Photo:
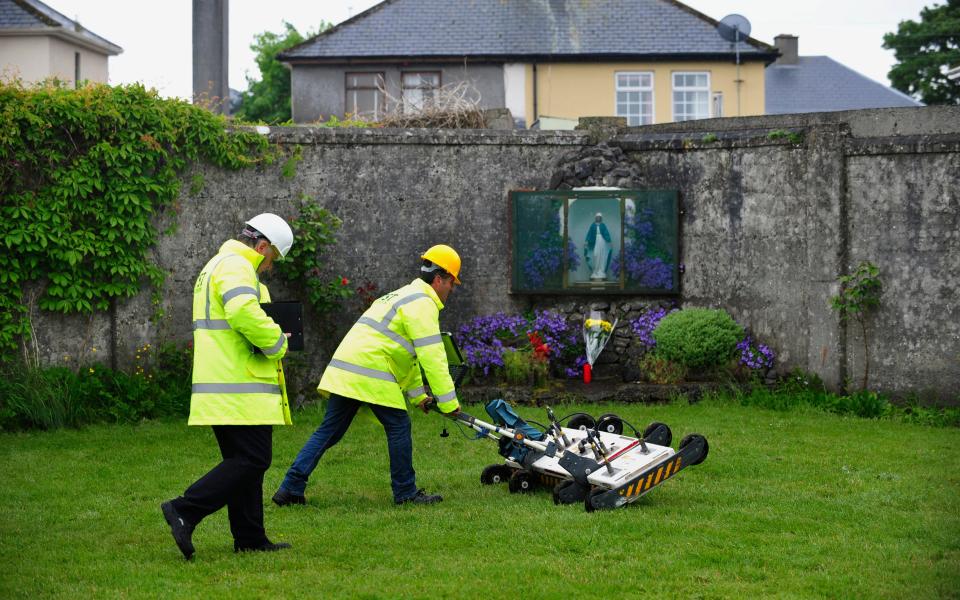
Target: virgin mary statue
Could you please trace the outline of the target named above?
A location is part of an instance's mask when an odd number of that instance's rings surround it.
[[[608,229],[604,223],[602,213],[597,212],[595,216],[595,221],[590,225],[586,237],[584,249],[584,256],[591,270],[590,280],[595,281],[606,280],[611,256],[611,236]]]

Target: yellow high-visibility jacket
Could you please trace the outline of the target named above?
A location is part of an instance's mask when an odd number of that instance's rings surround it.
[[[339,345],[322,376],[318,389],[323,394],[333,393],[365,402],[406,410],[405,396],[412,404],[419,404],[426,396],[421,374],[422,367],[439,408],[445,414],[460,408],[439,330],[439,312],[444,306],[433,288],[418,278],[409,284],[377,299],[352,327]]]
[[[289,346],[281,329],[260,307],[260,302],[269,302],[269,291],[258,280],[256,269],[264,257],[239,241],[231,240],[224,243],[217,254],[203,268],[195,283],[193,305],[194,351],[191,406],[188,425],[255,425],[292,424],[280,360]],[[259,348],[263,353],[255,353],[253,347]]]

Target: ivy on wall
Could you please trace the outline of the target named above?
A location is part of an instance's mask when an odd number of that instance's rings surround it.
[[[339,307],[340,301],[353,295],[349,280],[342,275],[332,276],[324,270],[324,253],[336,245],[336,234],[342,223],[340,219],[326,209],[319,206],[309,196],[301,195],[300,216],[290,222],[295,234],[295,242],[286,259],[276,264],[279,273],[286,280],[300,285],[307,299],[319,315],[327,314]]]
[[[146,280],[158,291],[165,274],[148,256],[158,236],[158,216],[173,208],[180,192],[182,170],[193,161],[206,161],[231,170],[274,160],[275,152],[264,137],[250,131],[227,131],[227,119],[180,100],[160,99],[156,92],[137,85],[124,86],[90,85],[75,90],[53,83],[27,89],[18,83],[0,83],[0,240],[5,254],[0,274],[0,351],[6,357],[30,328],[25,289],[35,290],[31,297],[39,309],[64,313],[83,313],[107,309],[112,299],[136,296]]]

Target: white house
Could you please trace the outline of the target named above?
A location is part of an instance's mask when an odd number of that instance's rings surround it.
[[[18,78],[27,84],[53,77],[76,84],[85,80],[107,83],[108,78],[108,58],[122,53],[122,48],[84,28],[77,22],[66,17],[38,0],[0,0],[0,75],[4,78]]]

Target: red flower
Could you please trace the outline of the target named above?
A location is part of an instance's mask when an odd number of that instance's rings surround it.
[[[349,280],[345,277],[342,277],[341,280],[341,285],[345,286],[349,284]]]
[[[539,335],[535,332],[531,332],[533,333],[528,333],[528,338],[534,348],[543,345],[543,341]]]

